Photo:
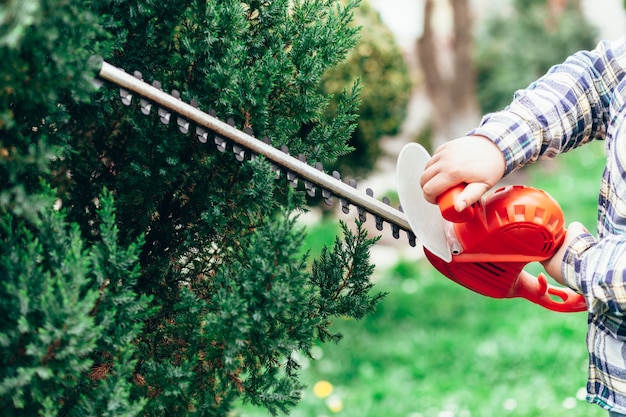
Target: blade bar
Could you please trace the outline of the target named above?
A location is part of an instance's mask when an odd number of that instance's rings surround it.
[[[180,100],[108,63],[103,60],[101,69],[98,75],[101,79],[108,81],[129,92],[135,93],[139,96],[175,113],[184,118],[212,131],[217,135],[225,137],[257,154],[265,156],[269,160],[304,179],[319,186],[359,207],[410,233],[412,231],[405,214],[394,208],[313,167],[234,127]]]

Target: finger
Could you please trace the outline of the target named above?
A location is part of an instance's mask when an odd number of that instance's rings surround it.
[[[469,183],[457,197],[455,200],[455,210],[460,211],[473,204],[481,198],[489,189],[487,185],[483,183]]]
[[[438,196],[449,189],[457,184],[456,182],[452,181],[451,177],[447,173],[443,172],[429,178],[422,186],[422,191],[426,200],[434,204]]]
[[[433,156],[426,164],[422,173],[420,177],[420,184],[422,187],[435,176],[442,172],[441,165],[437,156]]]

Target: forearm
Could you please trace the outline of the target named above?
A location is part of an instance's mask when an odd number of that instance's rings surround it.
[[[626,65],[626,42],[622,40],[612,43],[600,43],[595,50],[588,52],[580,52],[572,56],[562,64],[555,66],[543,77],[526,89],[517,92],[512,103],[503,111],[486,115],[478,128],[469,133],[485,136],[495,142],[504,154],[506,161],[506,175],[518,167],[534,162],[541,156],[552,157],[605,134],[612,92],[623,76]]]

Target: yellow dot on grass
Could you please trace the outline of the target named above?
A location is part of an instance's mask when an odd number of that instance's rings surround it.
[[[313,388],[313,392],[316,397],[321,398],[325,398],[332,394],[333,390],[333,386],[330,382],[323,380],[321,380],[316,383]]]

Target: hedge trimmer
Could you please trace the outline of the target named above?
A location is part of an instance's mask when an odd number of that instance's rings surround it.
[[[515,186],[502,188],[460,213],[455,212],[451,202],[459,188],[453,188],[440,197],[438,206],[424,201],[418,179],[430,155],[418,144],[409,144],[402,150],[398,162],[398,174],[399,196],[404,209],[392,207],[387,197],[381,201],[375,198],[371,189],[361,192],[353,179],[345,183],[338,172],[326,174],[321,165],[310,166],[303,155],[292,156],[286,147],[275,149],[268,139],[257,139],[249,129],[241,130],[199,109],[196,103],[183,102],[178,91],[164,92],[158,82],[146,83],[138,71],[132,75],[104,61],[96,78],[100,81],[105,81],[119,88],[122,102],[128,106],[132,105],[134,96],[138,98],[141,112],[148,116],[154,109],[163,124],[175,122],[182,134],[191,134],[202,143],[212,141],[220,152],[232,151],[237,160],[242,161],[249,157],[263,156],[270,162],[278,178],[283,176],[296,188],[300,183],[310,196],[319,195],[330,205],[334,196],[339,199],[343,212],[348,213],[351,205],[356,207],[360,221],[365,221],[368,213],[373,216],[378,230],[383,230],[385,222],[389,224],[393,235],[397,240],[403,231],[411,246],[422,245],[426,256],[433,266],[450,279],[478,293],[495,298],[522,297],[553,311],[570,312],[587,310],[583,297],[569,289],[549,285],[545,276],[541,274],[536,278],[522,271],[526,264],[551,258],[562,242],[565,234],[563,214],[556,201],[543,191],[524,186]]]

